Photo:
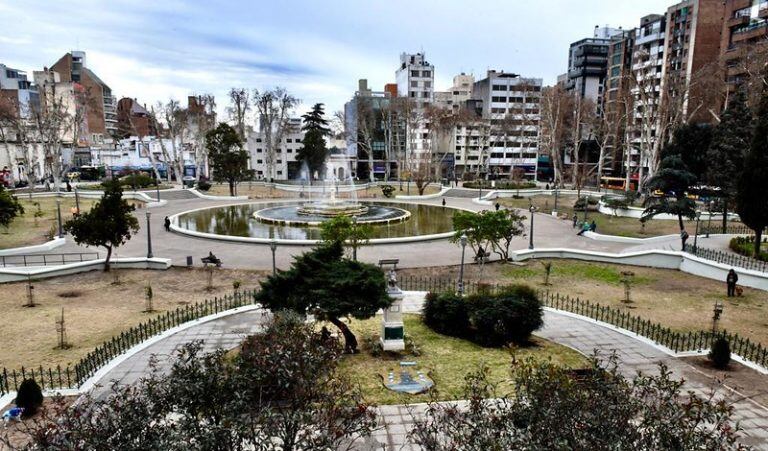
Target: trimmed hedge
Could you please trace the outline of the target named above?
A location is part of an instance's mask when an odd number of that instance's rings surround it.
[[[755,236],[749,236],[747,237],[736,237],[732,238],[729,244],[729,248],[736,253],[748,257],[754,258],[754,246]],[[764,261],[768,261],[768,250],[764,250],[768,247],[768,238],[764,238],[762,242],[760,255],[757,258],[757,260]]]
[[[708,357],[716,369],[726,369],[730,363],[731,355],[730,345],[728,341],[725,337],[721,336],[712,343],[710,352]]]
[[[440,293],[440,294],[429,292],[426,297],[422,312],[422,322],[433,330],[439,333],[446,335],[463,337],[466,336],[469,329],[469,314],[466,301],[461,297],[456,294],[449,292]]]
[[[524,285],[513,285],[495,293],[481,293],[472,295],[465,299],[451,292],[437,294],[428,293],[422,313],[422,320],[428,327],[441,334],[469,339],[484,347],[499,347],[510,343],[523,344],[527,342],[531,333],[543,326],[543,306],[534,289]]]

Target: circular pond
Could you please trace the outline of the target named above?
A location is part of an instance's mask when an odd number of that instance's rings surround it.
[[[288,222],[269,223],[258,219],[266,212],[271,216],[284,216],[280,213],[295,211],[298,203],[274,202],[231,205],[207,208],[181,213],[174,218],[174,229],[182,233],[189,232],[193,235],[231,240],[242,237],[244,241],[279,240],[302,241],[320,240],[319,222],[308,225],[299,225]],[[456,210],[451,208],[431,205],[378,202],[374,203],[364,202],[371,214],[378,212],[388,212],[397,216],[398,220],[371,223],[373,231],[372,241],[395,238],[412,240],[441,238],[452,233],[452,216]]]

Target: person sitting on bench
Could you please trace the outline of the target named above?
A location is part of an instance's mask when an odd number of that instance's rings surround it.
[[[220,259],[216,257],[213,253],[209,251],[209,255],[208,256],[201,259],[201,260],[205,267],[209,264],[213,264],[217,267],[221,267],[222,263]]]

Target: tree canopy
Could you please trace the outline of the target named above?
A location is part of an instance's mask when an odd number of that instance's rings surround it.
[[[536,361],[529,358],[513,363],[511,387],[514,393],[502,393],[497,386],[489,381],[487,367],[468,376],[463,398],[469,400],[466,408],[456,408],[452,403],[435,403],[430,405],[424,418],[416,421],[409,434],[412,441],[427,451],[438,451],[458,449],[489,450],[734,450],[748,449],[737,442],[739,427],[731,418],[731,406],[721,396],[703,397],[684,391],[683,382],[671,379],[671,372],[661,364],[657,375],[639,374],[630,379],[624,377],[619,371],[614,357],[603,363],[593,359],[591,368],[578,374],[546,361]]]
[[[373,233],[373,228],[367,224],[359,224],[348,216],[337,216],[322,223],[320,227],[321,231],[321,240],[327,244],[339,243],[343,246],[349,246],[352,250],[353,256],[353,260],[357,260],[357,248],[368,243]]]
[[[323,179],[324,167],[328,154],[325,137],[330,135],[331,131],[328,126],[328,122],[324,117],[324,105],[321,103],[316,103],[310,111],[303,115],[303,124],[302,129],[305,133],[303,140],[303,147],[297,151],[297,160],[306,163],[307,167],[310,172],[310,180],[316,171]]]
[[[455,232],[452,242],[458,242],[462,234],[466,234],[468,241],[476,255],[480,249],[485,255],[496,252],[504,262],[509,259],[509,248],[514,237],[522,235],[525,229],[523,223],[526,217],[518,214],[514,209],[495,211],[484,210],[478,213],[465,211],[457,211],[453,217],[453,225]]]
[[[105,261],[105,271],[109,271],[111,255],[114,249],[126,243],[139,228],[138,221],[131,213],[136,209],[122,197],[122,189],[118,180],[112,180],[105,183],[105,191],[103,197],[87,212],[81,214],[66,222],[64,226],[65,230],[72,235],[76,243],[91,246],[98,246],[107,248],[107,255]]]
[[[254,171],[248,168],[248,152],[244,149],[238,132],[226,123],[220,123],[217,127],[206,134],[205,140],[214,180],[228,183],[231,197],[235,195],[235,187],[241,181],[249,179],[253,176]]]
[[[22,205],[15,196],[14,196],[0,184],[0,225],[7,228],[13,220],[20,214],[24,214],[24,209]]]
[[[355,438],[369,436],[375,427],[375,412],[363,401],[359,388],[338,367],[341,348],[337,340],[325,337],[299,318],[282,315],[265,325],[263,332],[245,339],[238,354],[232,355],[224,349],[204,355],[200,342],[190,343],[179,350],[167,373],[151,364],[153,371],[135,384],[115,385],[103,396],[84,395],[73,405],[62,398],[44,408],[41,418],[23,424],[25,435],[31,442],[26,449],[118,449],[126,451],[161,450],[259,450],[299,451],[347,449]],[[0,444],[10,444],[14,435],[0,433]]]
[[[763,94],[755,114],[755,127],[750,147],[744,159],[744,165],[741,175],[738,180],[736,198],[736,209],[743,223],[755,232],[754,256],[759,256],[763,230],[768,226],[768,198],[765,187],[768,170],[768,88],[764,88]]]
[[[729,202],[736,196],[738,181],[742,174],[745,155],[749,149],[752,136],[752,116],[747,104],[746,94],[742,90],[738,90],[731,98],[727,108],[721,117],[721,121],[713,131],[712,141],[706,155],[708,167],[706,175],[707,183],[718,188],[723,208],[723,234],[725,231]]]
[[[344,258],[342,245],[339,241],[318,247],[295,258],[290,268],[269,277],[261,283],[261,289],[256,295],[256,301],[272,311],[291,310],[302,315],[313,314],[330,322],[340,329],[345,338],[345,349],[349,352],[357,352],[357,341],[355,336],[339,318],[350,316],[357,319],[366,319],[374,316],[379,309],[386,308],[392,303],[392,299],[388,296],[385,275],[378,267]]]

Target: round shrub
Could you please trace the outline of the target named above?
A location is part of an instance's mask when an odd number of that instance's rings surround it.
[[[510,343],[523,344],[527,342],[531,333],[543,326],[543,310],[542,305],[533,289],[523,285],[516,285],[506,288],[497,294],[489,295],[477,295],[470,298],[469,306],[473,340],[482,346],[491,347],[497,347]]]
[[[395,187],[387,184],[388,185],[382,185],[381,188],[383,195],[387,198],[392,198],[395,190]]]
[[[430,292],[426,295],[425,303],[422,310],[422,319],[424,323],[434,331],[445,335],[454,336],[464,336],[469,328],[469,317],[466,300],[453,293],[447,292],[438,294]]]
[[[15,401],[16,406],[24,409],[23,416],[26,417],[30,417],[34,415],[43,404],[43,395],[40,386],[32,379],[24,379],[19,387]]]
[[[197,184],[197,188],[202,191],[208,191],[211,187],[212,186],[210,182],[204,180],[200,180]]]
[[[722,369],[726,369],[730,363],[731,357],[731,352],[728,340],[724,337],[720,335],[713,343],[709,354],[709,358],[715,368]]]

